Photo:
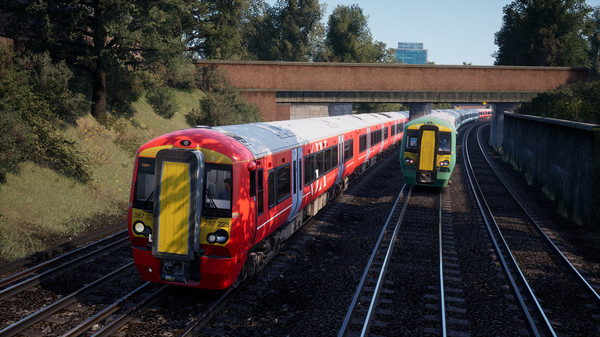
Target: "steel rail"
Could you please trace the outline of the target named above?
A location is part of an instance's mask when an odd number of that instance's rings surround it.
[[[481,143],[481,128],[479,128],[477,134],[477,139],[479,147],[489,165],[495,174],[502,183],[507,191],[516,202],[532,224],[534,225],[536,230],[545,240],[548,245],[552,248],[554,252],[558,254],[569,269],[584,286],[588,291],[590,295],[600,302],[600,295],[596,291],[571,263],[568,259],[547,235],[544,231],[533,218],[533,217],[527,210],[511,188],[510,189],[508,183],[491,162]]]
[[[115,331],[125,325],[131,318],[131,314],[139,310],[145,306],[148,305],[158,298],[158,296],[167,289],[171,289],[173,287],[168,284],[165,284],[151,294],[141,300],[122,314],[114,319],[109,323],[99,330],[94,333],[91,337],[107,336],[111,335]]]
[[[440,311],[441,327],[441,337],[447,337],[446,317],[445,302],[444,284],[443,263],[443,253],[442,230],[442,190],[440,189],[438,201],[438,207],[439,211],[438,216],[438,231],[439,263],[440,287],[440,303],[441,307]]]
[[[63,337],[70,336],[78,336],[82,334],[86,331],[90,329],[93,325],[101,321],[119,309],[123,304],[126,301],[132,297],[135,296],[147,288],[152,283],[147,281],[132,291],[122,297],[113,303],[86,320],[67,332],[62,335]]]
[[[361,294],[364,288],[370,269],[374,262],[376,256],[379,251],[379,248],[389,226],[389,223],[398,204],[405,191],[406,185],[404,185],[397,197],[379,237],[376,243],[370,258],[367,263],[367,266],[364,271],[358,286],[342,325],[338,333],[338,337],[343,337],[347,331],[352,317],[356,308]],[[400,218],[401,219],[408,203],[408,200],[412,192],[412,186],[408,193],[407,199]],[[393,242],[391,240],[390,246]]]
[[[134,267],[134,263],[130,263],[110,273],[82,288],[41,309],[34,313],[7,327],[1,330],[0,331],[0,335],[14,335],[18,333],[40,321],[64,308],[77,300],[77,296],[81,296],[89,293],[97,289],[101,285],[106,282],[109,282],[123,274]]]
[[[408,192],[408,196],[402,210],[398,220],[395,225],[386,253],[379,275],[376,285],[365,320],[361,333],[361,337],[366,336],[369,332],[370,327],[377,303],[377,300],[381,291],[382,286],[393,251],[395,245],[394,242],[396,238],[408,205],[408,201],[412,192],[412,186]],[[388,217],[385,227],[387,227],[395,207],[394,208]],[[404,186],[400,193],[400,196],[404,190]]]
[[[98,250],[86,254],[64,264],[51,269],[45,272],[17,283],[0,291],[0,301],[1,301],[27,288],[40,284],[42,278],[47,277],[52,278],[54,273],[55,274],[61,273],[76,267],[84,263],[97,256],[111,252],[123,246],[128,242],[129,238],[126,237]]]
[[[514,293],[518,299],[522,312],[526,316],[531,333],[536,336],[542,336],[539,331],[522,295],[517,286],[515,278],[509,269],[507,261],[500,249],[498,241],[501,241],[503,247],[507,252],[510,260],[520,276],[519,280],[524,284],[528,292],[529,297],[534,303],[538,314],[544,321],[546,330],[553,336],[557,336],[554,331],[523,274],[520,269],[500,231],[498,224],[496,222],[487,202],[484,197],[475,175],[467,148],[468,146],[468,136],[474,127],[467,129],[463,137],[463,158],[468,178],[479,209],[497,254],[501,261],[506,275],[509,280]],[[495,227],[500,240],[496,239],[486,213],[488,214]]]
[[[56,257],[14,274],[0,280],[0,287],[3,287],[22,279],[51,264],[57,262],[70,256],[100,244],[115,237],[123,234],[127,232],[127,229],[87,245],[76,249],[65,254]]]

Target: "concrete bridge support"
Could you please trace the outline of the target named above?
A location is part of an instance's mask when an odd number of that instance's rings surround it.
[[[496,149],[503,145],[504,125],[504,112],[508,112],[513,113],[517,110],[521,103],[493,103],[493,110],[490,131],[490,144]]]
[[[417,118],[419,118],[429,114],[431,114],[431,103],[410,103],[409,106],[409,120],[411,121]]]

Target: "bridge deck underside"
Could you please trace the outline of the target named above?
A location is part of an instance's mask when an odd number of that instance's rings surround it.
[[[526,102],[539,93],[535,92],[477,92],[455,91],[426,91],[420,92],[398,91],[391,92],[381,91],[276,91],[276,103],[420,103],[424,102],[441,103],[466,102],[483,102],[506,103]]]

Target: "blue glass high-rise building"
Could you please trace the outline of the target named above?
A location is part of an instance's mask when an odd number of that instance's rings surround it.
[[[395,51],[395,60],[407,64],[427,64],[427,49],[423,49],[423,43],[407,42],[399,42],[398,47]]]

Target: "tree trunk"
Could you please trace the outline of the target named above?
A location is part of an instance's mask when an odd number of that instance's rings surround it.
[[[92,80],[93,84],[92,89],[92,115],[100,124],[105,125],[107,120],[106,105],[106,74],[104,70],[100,66],[96,66],[96,68],[92,72]]]

